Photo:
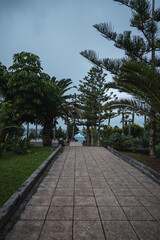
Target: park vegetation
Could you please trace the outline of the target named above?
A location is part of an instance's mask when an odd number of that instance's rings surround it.
[[[160,47],[159,29],[158,25],[160,21],[160,9],[155,9],[154,0],[113,0],[125,6],[131,10],[132,17],[129,25],[137,30],[137,35],[132,34],[131,30],[120,33],[114,32],[112,25],[109,23],[94,24],[94,28],[99,32],[108,40],[112,41],[115,47],[124,51],[125,55],[122,59],[99,58],[95,51],[91,50],[82,51],[81,54],[95,65],[93,66],[77,87],[78,94],[69,94],[68,92],[73,89],[71,78],[58,80],[54,76],[50,76],[44,72],[39,57],[33,53],[23,52],[14,54],[13,59],[13,64],[8,69],[0,62],[0,143],[0,151],[12,150],[18,153],[26,153],[29,143],[28,139],[23,138],[23,124],[33,123],[42,125],[43,130],[41,134],[44,146],[51,146],[53,138],[61,138],[74,139],[74,136],[78,131],[77,125],[83,125],[86,138],[86,144],[91,146],[95,145],[99,146],[102,139],[108,144],[114,146],[117,141],[123,144],[123,148],[131,143],[145,139],[149,148],[149,153],[151,157],[155,157],[156,153],[155,147],[158,141],[156,137],[156,128],[159,128],[160,116],[160,74],[159,70],[160,64],[160,59],[159,55]],[[111,119],[120,114],[122,115],[122,129],[112,129],[110,125]],[[145,116],[144,128],[143,130],[134,123],[135,114]],[[63,118],[67,126],[66,134],[61,128],[56,130],[57,118]],[[131,98],[127,99],[120,99],[113,93],[113,89],[130,94]],[[107,82],[107,71],[111,73],[113,77],[113,81]],[[104,120],[108,119],[108,124],[104,127]],[[126,119],[131,113],[132,119]],[[143,147],[145,144],[138,144]]]
[[[24,130],[23,124],[34,123],[42,125],[43,129],[43,146],[51,146],[53,137],[53,129],[56,124],[56,120],[60,117],[65,118],[69,117],[74,111],[73,95],[65,93],[72,88],[72,83],[71,79],[66,79],[58,80],[54,77],[50,77],[47,73],[42,72],[41,62],[38,56],[32,53],[22,52],[13,55],[13,65],[7,69],[1,62],[0,65],[0,129],[0,141],[1,143],[0,150],[15,150],[16,152],[19,146],[19,153],[25,153],[25,150],[29,144],[29,140],[22,137]],[[72,98],[72,102],[68,101]]]
[[[160,110],[160,74],[159,70],[160,64],[160,46],[159,29],[158,25],[160,21],[160,9],[155,9],[155,1],[143,0],[113,0],[123,5],[131,10],[132,17],[130,20],[130,26],[137,30],[137,35],[132,34],[131,30],[120,33],[114,32],[112,25],[109,23],[94,24],[94,28],[100,32],[104,38],[113,42],[115,47],[124,51],[125,55],[123,58],[119,59],[104,58],[100,59],[94,50],[86,50],[81,52],[82,55],[94,64],[110,72],[113,77],[113,82],[109,83],[108,86],[117,89],[121,92],[125,92],[131,94],[131,99],[125,99],[112,102],[111,109],[121,107],[140,113],[144,113],[148,115],[150,119],[149,146],[149,153],[151,157],[155,157],[156,126],[156,122],[160,121],[159,108]]]

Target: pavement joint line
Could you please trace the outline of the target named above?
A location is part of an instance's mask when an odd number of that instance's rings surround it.
[[[37,240],[39,240],[40,239],[43,228],[46,222],[47,216],[50,209],[52,200],[53,200],[54,194],[56,190],[59,180],[61,175],[66,161],[69,151],[69,150],[68,148],[68,153],[66,155],[63,165],[61,172],[58,178],[58,180],[56,184],[56,186],[53,192],[50,202],[48,209],[46,213],[45,220],[44,218],[43,222],[39,235]]]
[[[13,225],[13,223],[17,217],[17,212],[22,211],[26,205],[30,197],[31,197],[30,194],[34,188],[34,187],[38,188],[38,185],[45,175],[46,171],[50,168],[57,158],[59,153],[61,149],[61,145],[59,145],[57,149],[51,154],[33,173],[21,186],[6,202],[0,210],[0,230],[1,234],[0,235],[0,239],[3,238],[4,234],[6,235],[6,231],[9,231]]]
[[[138,239],[140,240],[140,239],[134,228],[131,223],[127,215],[123,209],[117,197],[114,193],[112,189],[111,190],[112,192],[117,201],[118,202],[121,209],[126,217],[127,221],[131,224],[130,225]],[[100,167],[99,166],[99,165],[96,160],[93,154],[91,153],[92,158],[94,159],[103,176],[108,184],[109,186],[109,184],[104,175]],[[101,158],[104,163],[106,161],[102,158]],[[97,152],[95,150],[94,148],[94,150],[96,153],[97,155]],[[118,176],[116,172],[114,171],[117,176]]]
[[[75,149],[75,154],[74,169],[74,182],[73,197],[73,208],[72,219],[73,217],[72,222],[72,240],[74,240],[74,223],[75,219],[74,221],[75,209],[75,185],[76,181],[75,183],[76,178],[75,180],[76,165],[76,147]]]
[[[83,154],[86,166],[89,177],[91,183],[92,189],[96,204],[96,206],[100,220],[101,225],[105,240],[107,240],[107,238],[104,228],[102,220],[99,209],[96,198],[93,188],[91,178],[89,173],[87,164],[84,152],[83,153]],[[94,158],[93,158],[96,163],[97,165],[97,163]]]

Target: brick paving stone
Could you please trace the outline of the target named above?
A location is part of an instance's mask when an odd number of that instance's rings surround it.
[[[145,206],[159,206],[160,208],[160,199],[156,197],[152,196],[143,196],[139,197],[140,196],[137,197],[140,202]]]
[[[73,208],[71,207],[66,207],[60,206],[62,207],[52,207],[50,208],[47,216],[47,220],[72,220],[73,216]]]
[[[83,221],[90,220],[94,220],[98,221],[100,220],[98,212],[97,207],[75,207],[74,212],[74,220],[82,220],[80,221],[85,220]]]
[[[120,189],[118,188],[128,189],[128,187],[126,186],[127,185],[122,182],[117,182],[113,181],[115,182],[108,182],[108,183],[112,190],[113,189]]]
[[[32,196],[32,197],[29,202],[28,205],[41,206],[49,206],[51,201],[51,196],[50,195],[44,196],[46,195],[34,196],[36,195]]]
[[[76,182],[75,187],[78,188],[82,188],[80,187],[84,188],[82,187],[86,188],[84,187],[88,188],[91,188],[92,186],[90,182]]]
[[[47,188],[39,187],[34,195],[35,196],[49,196],[47,195],[52,196],[55,189],[56,188]]]
[[[105,181],[92,181],[92,187],[95,188],[104,188],[108,186],[107,182]]]
[[[38,186],[42,188],[42,187],[45,188],[55,188],[56,187],[56,183],[50,182],[46,181],[48,182],[44,182],[44,181]]]
[[[19,220],[16,225],[15,224],[12,230],[7,236],[5,239],[8,240],[37,240],[43,223],[43,221],[25,221]]]
[[[75,204],[74,202],[75,206],[96,206],[95,198],[94,197],[86,196],[75,196]]]
[[[119,206],[119,204],[115,197],[113,196],[96,196],[97,205],[100,206]]]
[[[103,221],[103,224],[107,239],[112,240],[138,240],[138,238],[135,233],[128,221]]]
[[[89,176],[85,177],[79,177],[77,176],[75,180],[77,181],[75,182],[86,182],[90,181],[90,180]]]
[[[143,207],[135,207],[131,206],[133,207],[123,207],[123,209],[129,220],[154,220],[153,218],[147,210]]]
[[[92,196],[93,198],[93,192],[92,188],[84,188],[80,187],[82,188],[75,188],[75,196]]]
[[[48,206],[27,206],[24,211],[24,213],[23,211],[20,217],[21,220],[44,220],[48,209]]]
[[[131,183],[127,183],[127,187],[131,189],[145,189],[145,186],[143,184],[139,183],[129,182]]]
[[[155,219],[160,221],[160,206],[146,206],[146,208]]]
[[[71,196],[54,196],[52,201],[51,204],[51,205],[58,206],[73,206],[73,197]]]
[[[160,226],[157,222],[151,221],[131,221],[131,223],[137,234],[141,240],[160,240]]]
[[[149,189],[151,193],[152,192],[155,196],[160,197],[160,189],[156,188],[158,189]]]
[[[114,194],[116,195],[114,196],[133,196],[135,195],[131,192],[132,191],[126,188],[125,189],[121,188],[115,188],[117,189],[112,189]]]
[[[146,188],[151,189],[160,189],[160,187],[157,183],[153,182],[150,178],[149,181],[147,178],[147,181],[144,181],[143,184]]]
[[[111,221],[118,220],[127,220],[127,219],[121,207],[99,207],[100,214],[103,221],[104,219],[104,221],[107,220]]]
[[[112,191],[109,187],[104,187],[106,188],[93,188],[94,193],[96,197],[99,196],[109,196],[107,195],[113,196],[113,192]]]
[[[143,196],[141,197],[146,196],[153,196],[151,197],[155,196],[151,193],[152,192],[146,189],[131,189],[132,193],[134,193],[134,195],[139,196]]]
[[[40,239],[41,240],[72,240],[72,221],[46,221],[44,225]]]
[[[132,196],[117,196],[117,198],[121,206],[142,206],[142,205],[138,199],[136,197]]]
[[[104,234],[102,228],[100,221],[75,221],[74,224],[74,239],[77,240],[105,240]]]
[[[60,188],[73,188],[74,186],[74,182],[72,181],[63,181],[62,183],[62,181],[58,183],[57,187]]]
[[[73,190],[75,189],[71,188],[59,188],[57,187],[54,195],[57,196],[73,196],[74,192]]]

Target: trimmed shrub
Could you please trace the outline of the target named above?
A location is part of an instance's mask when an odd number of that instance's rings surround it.
[[[120,150],[120,149],[124,150],[124,149],[132,147],[133,142],[133,138],[132,136],[128,136],[122,135],[119,133],[115,133],[111,134],[111,135],[108,140],[108,145],[115,149]]]
[[[134,138],[138,137],[142,135],[144,130],[143,128],[136,124],[131,124],[131,134]],[[129,125],[127,125],[123,127],[123,133],[127,136],[129,133]]]

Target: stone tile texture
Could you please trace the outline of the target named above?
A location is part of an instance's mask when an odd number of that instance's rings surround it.
[[[83,147],[80,145],[73,144],[68,147],[65,147],[63,152],[59,156],[50,169],[48,173],[37,189],[24,210],[21,214],[17,222],[5,238],[7,240],[101,240],[156,240],[160,240],[160,186],[129,164],[105,149],[101,147]]]

